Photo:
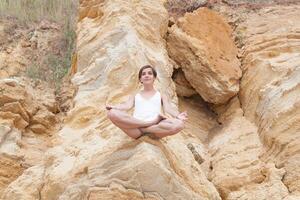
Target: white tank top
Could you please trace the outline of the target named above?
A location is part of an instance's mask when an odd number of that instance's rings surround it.
[[[156,91],[156,92],[150,99],[146,99],[139,94],[141,93],[136,94],[135,97],[135,103],[133,117],[145,121],[151,121],[155,119],[161,112],[161,96],[160,92]]]

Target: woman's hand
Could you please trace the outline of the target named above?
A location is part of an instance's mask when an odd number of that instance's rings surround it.
[[[180,120],[185,121],[188,119],[188,116],[186,111],[183,112],[176,116],[176,118]]]

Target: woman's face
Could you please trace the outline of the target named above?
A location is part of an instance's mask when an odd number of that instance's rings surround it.
[[[141,76],[140,81],[144,84],[153,84],[153,83],[155,79],[154,75],[151,68],[147,68],[143,70]]]

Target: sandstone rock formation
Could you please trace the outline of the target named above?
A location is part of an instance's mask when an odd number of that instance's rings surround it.
[[[125,99],[127,94],[134,92],[139,88],[137,74],[139,67],[146,64],[154,65],[159,73],[156,86],[172,100],[173,104],[177,104],[174,84],[171,79],[173,68],[169,61],[163,38],[167,30],[168,16],[162,2],[158,0],[144,0],[140,1],[81,1],[77,45],[77,62],[74,66],[77,72],[71,81],[79,87],[74,100],[74,107],[68,114],[64,126],[53,139],[53,147],[46,152],[44,163],[28,169],[3,192],[3,199],[35,199],[38,193],[41,199],[121,199],[175,199],[220,199],[219,195],[212,183],[208,181],[206,176],[200,165],[195,159],[198,150],[206,148],[194,134],[192,129],[185,131],[181,134],[158,141],[153,140],[147,137],[135,141],[131,139],[114,126],[106,117],[105,103],[116,103]],[[208,119],[203,128],[198,124],[199,131],[207,136],[207,130],[215,123],[213,119]],[[190,104],[189,109],[194,110],[202,110]],[[188,148],[188,144],[196,146],[192,151]],[[31,174],[32,178],[28,183],[25,179]],[[195,117],[208,116],[195,113]],[[34,181],[29,191],[30,181]],[[203,150],[201,156],[207,156]],[[197,120],[193,116],[191,120]]]
[[[254,11],[241,11],[225,7],[220,10],[238,18],[234,23],[236,39],[243,46],[239,55],[242,61],[243,76],[239,87],[240,72],[236,48],[231,38],[229,26],[214,13],[205,9],[200,9],[180,20],[171,29],[167,40],[169,53],[177,64],[169,59],[166,46],[168,15],[161,0],[129,0],[97,1],[82,0],[80,4],[80,13],[77,36],[77,50],[72,69],[73,74],[72,81],[77,88],[73,104],[65,119],[61,130],[53,132],[47,130],[57,124],[57,107],[51,91],[46,92],[38,85],[25,84],[21,79],[0,79],[0,199],[8,200],[26,200],[45,199],[49,200],[102,199],[106,200],[133,199],[177,199],[238,200],[296,200],[300,198],[299,191],[299,107],[299,23],[298,6],[276,6]],[[137,140],[132,140],[106,118],[105,103],[114,104],[126,99],[128,94],[137,91],[140,87],[137,78],[137,73],[140,67],[146,64],[152,64],[158,70],[158,78],[155,84],[156,88],[167,95],[180,110],[187,110],[189,117],[184,130],[178,134],[157,141],[145,136]],[[209,82],[197,82],[199,78],[196,64],[205,62],[203,70],[214,72],[207,75]],[[215,39],[214,31],[209,37],[209,30],[220,30],[229,31],[223,38]],[[188,24],[221,24],[222,29],[218,26],[207,26],[200,30]],[[206,59],[205,55],[215,55],[216,60]],[[193,87],[203,98],[194,94]],[[207,104],[206,101],[216,104]]]
[[[250,183],[257,182],[262,182],[264,178],[260,171],[262,167],[259,157],[261,146],[257,132],[256,127],[252,124],[242,117],[237,117],[226,123],[220,131],[210,142],[210,150],[212,158],[211,161],[211,166],[212,170],[210,174],[210,177],[221,193],[222,197],[226,199],[228,193]]]
[[[210,178],[216,186],[224,199],[254,199],[299,199],[299,185],[297,180],[299,176],[298,151],[299,145],[296,139],[299,131],[296,124],[299,120],[297,105],[299,93],[297,87],[299,78],[297,70],[297,57],[299,50],[298,34],[299,24],[299,15],[296,14],[297,6],[276,6],[262,9],[257,12],[248,12],[244,10],[231,10],[228,15],[238,17],[235,21],[237,26],[236,31],[237,41],[242,43],[243,47],[240,54],[242,61],[243,76],[241,80],[241,88],[238,99],[234,98],[225,106],[216,106],[215,110],[219,113],[218,121],[223,123],[222,127],[213,131],[212,138],[210,142],[211,166]],[[285,23],[288,18],[290,23]],[[241,117],[243,112],[246,117]],[[219,10],[227,10],[223,8]]]
[[[297,135],[298,129],[297,122],[299,121],[297,105],[299,93],[298,86],[299,77],[297,67],[298,43],[299,15],[295,14],[298,7],[279,6],[263,9],[257,13],[241,13],[242,22],[237,20],[236,34],[238,41],[242,40],[244,46],[241,55],[243,63],[242,67],[244,74],[241,84],[240,100],[236,98],[230,100],[226,105],[214,106],[219,115],[218,120],[224,124],[219,128],[215,128],[210,131],[209,141],[210,164],[209,179],[214,183],[223,199],[297,199],[299,186],[297,181],[299,176],[298,151]],[[178,62],[181,56],[185,56],[180,47],[168,48],[176,53],[173,59]],[[186,59],[180,63],[188,62],[192,59]],[[290,19],[287,26],[286,19]],[[172,40],[177,44],[180,42]],[[194,83],[187,78],[189,82]]]
[[[42,90],[46,87],[39,87],[42,85],[37,85],[35,88],[31,85],[29,80],[17,78],[0,79],[0,162],[1,166],[0,171],[0,195],[3,189],[23,173],[24,170],[29,167],[39,163],[44,150],[50,145],[49,140],[49,134],[56,129],[54,128],[57,126],[58,120],[54,113],[58,112],[56,103],[54,98],[53,91],[49,90]]]
[[[19,176],[21,175],[25,168],[21,165],[22,163],[22,157],[18,151],[19,150],[19,146],[17,144],[21,137],[21,133],[17,130],[13,128],[13,125],[9,124],[5,124],[1,122],[0,125],[0,163],[1,167],[0,172],[0,194],[2,194],[2,191],[13,181]]]
[[[217,14],[215,12],[205,8],[201,8],[192,13],[188,13],[185,17],[178,20],[177,24],[172,26],[169,30],[169,35],[167,40],[169,56],[181,66],[186,78],[195,89],[203,98],[205,101],[216,104],[221,104],[227,101],[239,92],[239,79],[241,76],[240,64],[237,58],[237,49],[231,37],[231,27]]]
[[[300,27],[299,21],[300,17],[298,12],[299,6],[274,7],[263,9],[260,12],[251,14],[238,28],[243,35],[245,45],[243,49],[243,67],[244,75],[241,81],[241,86],[240,97],[243,109],[247,118],[256,123],[258,127],[258,131],[266,149],[262,158],[266,160],[275,162],[276,167],[286,169],[286,174],[282,180],[292,194],[296,193],[299,194],[300,188],[299,182],[300,176],[300,168],[299,155],[300,143],[298,139],[300,134],[299,130],[300,115],[299,110],[300,100],[299,96],[300,92],[299,88],[300,82],[300,61],[299,57],[300,47],[299,33]]]
[[[13,124],[17,128],[22,131],[26,128],[30,129],[34,132],[40,134],[48,134],[57,122],[55,115],[58,111],[58,108],[54,98],[54,91],[47,89],[49,91],[43,91],[43,96],[41,96],[41,91],[44,89],[36,87],[34,88],[29,85],[25,85],[29,83],[17,78],[13,79],[2,79],[0,83],[1,94],[0,95],[0,115],[3,120]],[[36,127],[41,127],[37,130]]]
[[[190,97],[191,96],[197,94],[197,93],[194,89],[186,79],[184,75],[184,74],[181,69],[178,69],[173,75],[173,79],[176,85],[176,92],[178,96]]]

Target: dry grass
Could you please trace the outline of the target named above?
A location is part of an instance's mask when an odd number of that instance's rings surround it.
[[[63,78],[67,73],[71,65],[71,59],[75,46],[75,37],[76,39],[75,29],[77,21],[77,16],[78,0],[0,0],[0,18],[12,18],[19,24],[29,28],[35,28],[41,21],[45,20],[56,23],[61,27],[60,32],[61,35],[59,40],[60,46],[60,55],[50,51],[47,55],[39,60],[32,61],[32,63],[28,66],[25,74],[31,78],[36,79],[40,79],[46,81],[58,90],[59,90]],[[46,74],[45,72],[50,72]]]
[[[3,16],[15,17],[22,22],[25,23],[37,22],[44,19],[57,22],[62,24],[64,21],[75,17],[78,4],[78,0],[0,0],[0,15]]]
[[[172,17],[177,18],[184,15],[187,12],[192,12],[200,7],[207,5],[208,1],[206,0],[168,0],[165,2],[165,6],[168,11]]]

